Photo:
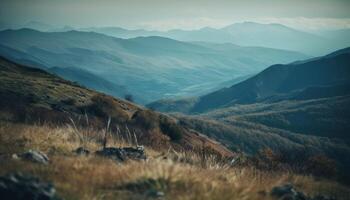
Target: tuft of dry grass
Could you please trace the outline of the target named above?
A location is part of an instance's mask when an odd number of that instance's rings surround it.
[[[224,199],[245,199],[249,200],[272,199],[268,194],[272,187],[278,185],[289,182],[294,184],[300,190],[310,195],[324,194],[337,197],[339,199],[349,199],[350,189],[337,183],[324,179],[316,179],[310,176],[302,176],[290,173],[277,173],[260,171],[249,167],[244,168],[234,167],[222,163],[218,163],[214,157],[206,157],[204,166],[201,155],[190,152],[178,152],[171,150],[164,152],[146,148],[149,159],[145,161],[130,161],[121,164],[108,159],[99,157],[92,154],[88,156],[79,156],[74,154],[73,150],[82,145],[72,126],[55,127],[5,123],[1,121],[0,132],[0,175],[19,171],[35,175],[45,180],[53,182],[60,196],[66,199],[143,199],[150,198],[149,191],[154,190],[165,192],[165,199]],[[10,154],[22,152],[28,149],[35,149],[47,153],[50,158],[50,164],[45,166],[19,160],[10,159]],[[103,132],[89,129],[79,130],[86,140],[84,145],[91,151],[95,151],[101,148]],[[108,142],[107,146],[128,146],[128,144],[112,137]]]

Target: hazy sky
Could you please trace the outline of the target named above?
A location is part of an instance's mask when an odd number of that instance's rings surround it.
[[[68,25],[81,27],[100,26],[120,26],[128,28],[142,28],[164,30],[176,28],[191,29],[201,28],[205,26],[220,27],[237,22],[248,21],[253,21],[267,23],[282,23],[286,25],[301,29],[317,29],[350,28],[350,0],[246,0],[242,1],[234,0],[124,0],[0,0],[0,20],[2,24],[22,24],[32,21],[40,21],[51,25],[58,26]]]

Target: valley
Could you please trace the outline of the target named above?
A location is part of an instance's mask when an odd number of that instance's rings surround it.
[[[324,154],[338,161],[345,174],[350,163],[346,155],[350,154],[348,133],[350,120],[349,99],[349,87],[350,73],[349,66],[350,60],[349,48],[338,51],[325,56],[302,62],[293,63],[288,65],[274,65],[252,77],[228,88],[224,88],[203,96],[176,100],[162,100],[147,105],[150,109],[173,113],[182,123],[219,141],[234,151],[241,151],[251,154],[255,154],[260,150],[266,148],[285,154],[290,154],[290,157],[307,152],[311,154]]]
[[[116,93],[103,87],[92,88],[123,98],[127,94],[133,95],[136,102],[144,104],[163,98],[179,97],[191,95],[201,95],[214,90],[226,82],[236,78],[253,74],[262,70],[267,66],[276,63],[287,63],[309,57],[297,52],[257,47],[242,47],[234,45],[222,45],[182,42],[166,38],[153,36],[128,39],[120,39],[92,32],[83,32],[75,31],[47,33],[29,29],[21,29],[19,30],[8,30],[0,32],[0,55],[8,57],[24,64],[34,63],[44,69],[57,68],[79,69],[111,83],[114,88],[122,87],[128,91]],[[83,80],[77,77],[73,80],[84,84],[92,79]],[[58,73],[64,78],[73,78],[63,73]],[[258,55],[252,58],[251,54]]]

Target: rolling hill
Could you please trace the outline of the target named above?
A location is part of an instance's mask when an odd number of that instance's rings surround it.
[[[271,66],[260,73],[246,80],[232,86],[228,88],[224,88],[209,94],[199,97],[188,111],[192,113],[203,112],[210,110],[227,107],[237,104],[248,104],[262,102],[268,103],[283,100],[311,99],[345,95],[349,94],[350,70],[349,66],[350,60],[350,49],[346,48],[332,53],[325,56],[301,62],[297,62],[285,65],[275,65]],[[148,105],[155,109],[160,105],[156,102]],[[162,111],[166,111],[166,106],[162,105]],[[172,111],[176,109],[175,107]]]
[[[136,94],[135,102],[146,103],[164,98],[204,94],[214,90],[220,85],[235,78],[256,73],[262,70],[267,66],[277,63],[286,63],[307,58],[305,55],[296,52],[256,47],[242,47],[234,45],[225,45],[203,44],[183,42],[161,37],[141,37],[129,39],[120,39],[92,32],[69,31],[65,32],[41,32],[29,29],[22,29],[18,30],[8,30],[0,32],[0,54],[26,64],[30,61],[36,66],[43,66],[40,68],[50,68],[55,67],[81,69],[89,73],[104,79],[109,82],[126,88],[132,94]]]
[[[171,145],[174,149],[183,150],[188,149],[195,150],[199,150],[203,148],[203,140],[209,150],[222,155],[231,155],[233,153],[218,143],[206,137],[199,133],[178,124],[174,118],[159,113],[153,112],[126,101],[114,98],[82,87],[72,82],[63,79],[36,68],[32,68],[17,64],[0,57],[0,120],[16,123],[42,124],[40,123],[59,125],[72,123],[75,120],[74,126],[80,126],[103,129],[109,123],[112,129],[127,127],[135,134],[140,144],[151,146],[157,149],[168,149]],[[110,123],[107,122],[109,117]]]
[[[332,53],[325,56],[284,65],[273,65],[260,73],[246,80],[227,88],[222,89],[204,96],[177,100],[168,100],[158,101],[148,105],[153,109],[162,111],[187,113],[191,116],[176,113],[172,113],[186,126],[192,128],[213,138],[228,146],[235,151],[239,150],[253,154],[257,153],[260,149],[267,148],[293,156],[301,157],[308,153],[324,154],[337,161],[342,172],[348,177],[347,169],[350,165],[350,161],[347,156],[350,152],[350,139],[349,135],[350,125],[350,47]]]

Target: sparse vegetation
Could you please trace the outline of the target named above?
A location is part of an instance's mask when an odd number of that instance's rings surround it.
[[[293,134],[283,129],[266,126],[266,121],[259,123],[258,117],[265,116],[263,105],[253,107],[241,107],[247,114],[243,114],[233,108],[228,111],[219,111],[198,116],[169,116],[140,107],[134,104],[92,91],[39,70],[31,69],[0,59],[0,89],[0,176],[12,172],[21,172],[30,174],[54,183],[60,196],[66,199],[140,199],[162,197],[170,199],[272,199],[269,193],[274,186],[290,182],[299,190],[311,197],[320,194],[335,197],[340,200],[349,198],[349,188],[336,181],[340,180],[346,183],[346,159],[339,159],[350,151],[346,142],[333,139]],[[122,163],[94,152],[103,149],[116,150],[117,148],[135,146],[137,150],[146,148],[147,160],[137,161],[120,159]],[[48,155],[50,159],[49,163],[43,166],[22,160],[16,155],[30,149],[41,151]],[[289,119],[278,113],[267,113],[278,126],[288,124]],[[235,152],[229,150],[218,141],[234,148]],[[91,153],[77,154],[76,149]],[[272,105],[285,107],[289,105]]]
[[[162,132],[160,125],[160,114],[150,110],[142,108],[134,104],[78,86],[68,81],[63,80],[56,76],[52,75],[40,70],[29,68],[11,62],[4,59],[0,59],[0,74],[1,72],[0,83],[0,120],[10,121],[18,123],[39,124],[65,125],[74,123],[76,129],[84,128],[101,129],[105,129],[110,118],[110,132],[118,137],[122,140],[127,140],[140,141],[139,145],[145,145],[160,149],[166,149],[170,147],[174,147],[178,150],[189,149],[199,149],[200,144],[196,143],[196,140],[190,138],[198,137],[187,130],[176,128],[177,129],[170,128],[168,133]],[[180,130],[182,135],[186,135],[188,140],[184,141],[175,136],[176,140],[176,145],[171,139],[168,134],[172,134],[171,130]],[[210,148],[214,151],[230,154],[231,152],[220,145],[211,142],[207,142],[211,144]],[[162,118],[169,118],[167,115]]]
[[[68,99],[64,99],[60,101],[65,104],[69,105],[73,106],[71,105],[75,105],[76,101],[75,99],[71,98],[66,98]]]
[[[348,199],[349,188],[329,180],[323,179],[316,179],[311,176],[304,176],[286,172],[263,171],[248,167],[232,167],[228,164],[222,165],[211,159],[207,159],[208,164],[203,167],[200,161],[195,161],[202,156],[187,151],[186,160],[192,162],[182,162],[181,157],[186,154],[163,151],[163,153],[146,147],[146,152],[149,158],[146,162],[140,162],[130,161],[121,165],[110,160],[93,155],[85,156],[77,155],[72,151],[81,145],[70,125],[62,127],[43,125],[26,125],[1,122],[0,131],[0,147],[1,157],[0,176],[10,172],[19,171],[37,176],[44,180],[53,182],[60,196],[66,199],[139,199],[150,197],[158,192],[164,193],[165,199],[271,199],[269,192],[272,187],[284,183],[292,183],[299,189],[309,195],[314,196],[320,194],[336,197],[340,199]],[[10,156],[14,153],[19,153],[29,149],[36,149],[47,153],[50,158],[50,163],[46,166],[19,160],[13,160]],[[81,132],[88,137],[86,147],[91,151],[99,149],[101,145],[96,133],[90,129],[82,129]],[[122,145],[118,139],[109,140],[109,146],[118,146]]]
[[[132,117],[132,123],[138,126],[142,127],[147,130],[151,130],[154,129],[159,126],[158,121],[158,115],[151,111],[147,110],[137,110]]]
[[[91,99],[92,103],[86,106],[84,106],[80,109],[85,110],[90,114],[94,116],[101,117],[101,118],[106,120],[110,117],[113,121],[114,122],[120,123],[124,123],[129,119],[129,115],[128,114],[120,105],[115,99],[109,96],[101,94],[95,94]]]
[[[178,141],[182,139],[182,132],[181,127],[174,122],[167,118],[163,117],[161,117],[160,120],[160,127],[163,133],[164,133],[169,136],[171,140],[176,141]]]

